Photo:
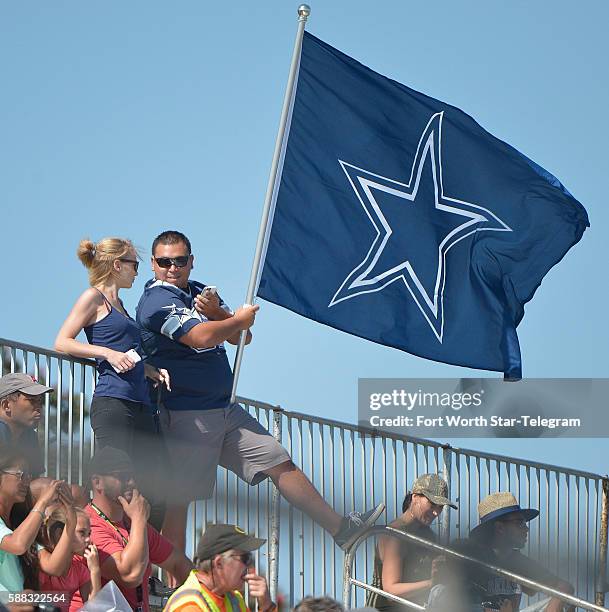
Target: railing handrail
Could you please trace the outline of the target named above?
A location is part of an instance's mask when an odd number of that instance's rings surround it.
[[[64,360],[72,361],[75,363],[96,367],[96,362],[92,359],[75,357],[68,354],[50,349],[46,349],[38,346],[25,343],[18,342],[0,337],[0,346],[7,346],[18,349],[41,354],[42,355]]]
[[[351,571],[356,549],[367,539],[375,535],[386,534],[406,540],[410,540],[427,548],[460,560],[470,562],[485,568],[495,574],[506,577],[520,584],[530,587],[535,590],[560,599],[575,606],[598,612],[609,612],[607,608],[592,603],[575,596],[563,592],[500,567],[459,552],[455,551],[450,548],[389,526],[376,526],[367,530],[355,540],[345,555],[344,566],[344,604],[347,609],[350,603],[350,586],[353,582]],[[360,586],[365,583],[358,581]]]
[[[239,396],[236,401],[268,410],[280,412],[288,418],[307,421],[373,437],[379,439],[386,439],[425,445],[432,448],[447,450],[454,453],[491,461],[504,462],[535,469],[545,470],[601,482],[609,477],[595,473],[541,462],[520,459],[516,457],[455,447],[449,444],[412,436],[396,434],[385,432],[381,433],[377,430],[327,418],[283,409],[280,406]],[[96,366],[95,360],[90,359],[73,357],[65,353],[11,340],[4,338],[0,338],[0,346],[8,346],[16,349],[28,351],[92,367]]]
[[[416,444],[420,444],[439,449],[451,451],[457,454],[465,454],[473,457],[501,462],[508,462],[512,464],[537,469],[542,469],[564,474],[601,481],[608,478],[608,476],[586,471],[540,462],[526,460],[504,455],[455,447],[448,443],[444,443],[424,438],[420,438],[403,434],[395,434],[388,432],[381,433],[376,429],[364,427],[327,418],[286,410],[282,408],[268,404],[264,404],[268,409],[282,412],[286,417],[295,419],[312,421],[319,424],[334,427],[380,439],[388,439]],[[263,404],[257,400],[239,397],[238,401],[248,403],[254,406]]]

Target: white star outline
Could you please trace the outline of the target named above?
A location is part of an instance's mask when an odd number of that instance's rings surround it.
[[[203,319],[199,312],[194,308],[179,307],[173,302],[172,305],[164,306],[160,309],[170,311],[167,315],[166,320],[172,317],[178,318],[180,326],[190,319],[197,319],[202,322]]]
[[[432,115],[421,135],[413,161],[410,179],[406,184],[368,171],[338,159],[340,164],[365,212],[376,231],[376,235],[363,261],[351,271],[337,290],[329,304],[328,309],[343,301],[368,293],[380,291],[397,280],[402,280],[438,340],[442,344],[444,331],[444,311],[443,306],[446,275],[446,255],[453,246],[472,234],[481,231],[514,231],[490,210],[479,205],[446,196],[443,186],[441,148],[443,111]],[[371,190],[373,188],[410,201],[414,204],[418,191],[422,172],[428,153],[431,160],[436,209],[466,217],[468,220],[452,230],[444,237],[438,247],[438,265],[433,300],[428,295],[416,273],[407,259],[380,274],[372,277],[368,276],[378,261],[393,232]],[[488,226],[480,227],[484,223]]]

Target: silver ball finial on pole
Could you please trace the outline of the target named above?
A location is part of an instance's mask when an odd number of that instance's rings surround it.
[[[311,10],[310,6],[306,4],[303,4],[298,7],[298,11],[299,19],[300,20],[306,21],[311,12]]]

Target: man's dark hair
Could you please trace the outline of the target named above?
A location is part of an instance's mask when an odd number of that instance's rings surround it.
[[[168,230],[159,234],[154,240],[152,244],[152,255],[154,255],[156,248],[159,244],[166,245],[170,245],[182,243],[186,245],[189,254],[191,254],[191,244],[188,238],[181,232],[173,230]]]
[[[344,607],[337,601],[327,596],[321,597],[312,597],[308,596],[301,600],[294,608],[294,612],[344,612]]]
[[[412,502],[412,498],[413,494],[411,492],[407,492],[403,501],[402,506],[402,513],[405,513],[410,506]]]

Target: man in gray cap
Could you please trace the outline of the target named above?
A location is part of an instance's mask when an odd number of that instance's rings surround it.
[[[256,598],[259,612],[276,612],[277,605],[271,600],[266,579],[255,573],[253,566],[254,558],[252,553],[266,543],[265,539],[254,537],[235,525],[219,524],[210,524],[206,528],[199,541],[195,558],[195,567],[184,584],[177,589],[167,603],[164,612],[195,612],[200,610],[214,612],[225,610],[249,612],[241,593],[247,581],[250,596]]]
[[[27,374],[19,373],[11,373],[0,378],[0,444],[15,444],[26,451],[29,464],[29,470],[33,477],[39,476],[44,470],[44,463],[37,436],[36,429],[42,416],[43,399],[45,394],[52,392],[52,388],[38,383],[35,378]]]

